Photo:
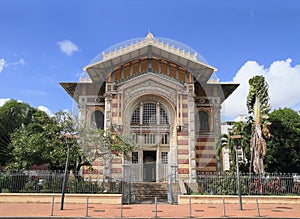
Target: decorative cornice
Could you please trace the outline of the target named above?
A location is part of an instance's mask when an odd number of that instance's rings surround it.
[[[102,52],[102,60],[98,60],[100,61],[105,60],[112,59],[116,57],[133,51],[147,46],[152,45],[165,50],[169,52],[183,57],[194,61],[198,61],[197,59],[198,53],[193,51],[182,49],[184,48],[177,47],[174,45],[154,37],[152,33],[148,33],[148,34],[144,39],[140,40],[136,40],[136,42],[130,42],[130,44],[126,44],[119,47],[119,48],[115,47],[114,50],[110,50],[107,52]]]

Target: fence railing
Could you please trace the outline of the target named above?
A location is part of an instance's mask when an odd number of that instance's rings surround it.
[[[297,174],[275,174],[273,173],[262,176],[251,174],[240,174],[241,194],[244,195],[300,195],[300,176]],[[189,194],[200,194],[223,195],[238,195],[237,184],[237,178],[236,174],[228,174],[222,173],[220,174],[202,174],[197,176],[197,183],[191,183],[187,182],[185,183]]]
[[[12,193],[58,193],[62,192],[62,186],[64,174],[63,172],[36,171],[35,171],[26,171],[22,172],[0,172],[0,192],[5,193],[5,192]],[[108,179],[104,183],[102,179],[94,179],[85,174],[85,178],[79,175],[68,174],[68,179],[66,185],[66,193],[87,193],[91,194],[108,193],[121,193],[121,187],[122,187],[120,179]]]
[[[60,193],[62,190],[62,185],[64,174],[63,172],[37,171],[7,172],[0,172],[0,192],[22,193]],[[252,174],[240,174],[241,192],[242,195],[300,195],[300,174],[267,174],[264,176],[260,176]],[[191,183],[189,180],[179,179],[184,181],[188,194],[231,195],[238,195],[236,174],[228,174],[224,173],[218,174],[213,173],[211,174],[199,174],[195,183]],[[104,180],[92,178],[93,175],[84,174],[84,178],[78,175],[70,174],[69,173],[66,188],[66,193],[87,193],[91,194],[100,193],[108,193],[112,194],[117,193],[122,193],[122,180],[112,178]]]

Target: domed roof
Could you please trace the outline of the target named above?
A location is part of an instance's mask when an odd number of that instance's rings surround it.
[[[173,49],[177,50],[183,54],[187,54],[192,57],[199,62],[203,63],[208,65],[208,63],[203,56],[200,55],[200,54],[190,47],[180,42],[170,39],[159,37],[154,37],[152,33],[150,32],[149,32],[146,37],[142,37],[124,41],[120,43],[114,45],[106,49],[96,56],[89,64],[90,65],[91,65],[100,61],[104,60],[106,55],[116,52],[117,52],[123,49],[134,46],[137,44],[147,41],[152,41],[160,44]]]

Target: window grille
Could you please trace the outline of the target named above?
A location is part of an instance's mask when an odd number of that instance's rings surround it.
[[[143,105],[143,124],[156,124],[156,104],[152,103],[147,103]]]
[[[91,115],[91,127],[95,127],[99,129],[104,129],[104,116],[103,112],[99,110],[95,110]]]
[[[164,109],[162,108],[160,108],[160,124],[168,124],[168,120],[167,115]]]
[[[138,152],[132,152],[132,163],[134,164],[138,163]]]
[[[161,152],[161,160],[162,164],[168,164],[168,152]]]
[[[132,124],[140,124],[140,108],[138,108],[140,107],[136,108],[132,116],[131,123]]]

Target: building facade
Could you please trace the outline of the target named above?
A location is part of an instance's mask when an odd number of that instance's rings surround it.
[[[215,154],[214,143],[216,136],[220,134],[221,128],[220,113],[221,103],[237,88],[238,84],[226,83],[221,83],[217,80],[212,80],[211,76],[217,69],[207,64],[205,60],[193,50],[185,45],[172,40],[154,37],[150,32],[146,37],[133,40],[122,43],[101,53],[91,64],[83,68],[89,74],[89,79],[74,83],[61,83],[62,87],[68,92],[78,105],[80,119],[89,124],[95,123],[98,128],[105,129],[112,127],[120,134],[130,136],[136,146],[129,159],[121,157],[100,158],[93,162],[93,174],[100,178],[120,178],[126,172],[130,172],[131,181],[166,181],[169,174],[174,173],[180,178],[194,180],[199,172],[217,172],[217,162]]]

